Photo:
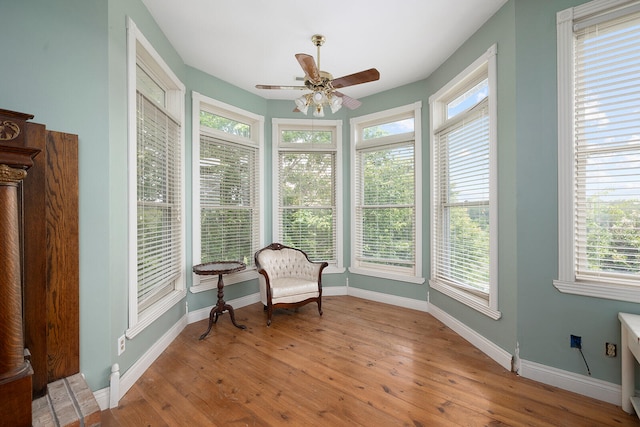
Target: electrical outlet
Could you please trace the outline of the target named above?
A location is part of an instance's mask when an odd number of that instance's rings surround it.
[[[125,344],[126,340],[125,335],[122,335],[122,336],[118,338],[118,346],[117,344],[118,350],[118,356],[122,354],[125,350]]]
[[[616,357],[617,355],[617,348],[616,344],[607,342],[605,345],[605,355],[608,357]]]
[[[572,348],[576,348],[581,349],[581,338],[580,336],[570,335],[570,347]]]

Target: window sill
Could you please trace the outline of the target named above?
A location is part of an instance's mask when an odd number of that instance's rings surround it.
[[[345,272],[347,270],[343,267],[338,267],[335,265],[331,265],[331,264],[323,270],[323,274],[340,274]]]
[[[186,295],[186,290],[181,290],[179,291],[173,291],[161,300],[147,309],[139,315],[137,323],[125,331],[125,335],[128,340],[133,338],[151,324],[172,307],[182,300]]]
[[[609,284],[589,282],[582,282],[554,280],[553,284],[561,293],[573,294],[598,298],[615,300],[636,303],[640,303],[640,287],[638,286],[615,284]]]
[[[369,276],[387,279],[392,280],[412,283],[417,284],[423,284],[425,281],[425,279],[421,277],[410,276],[395,274],[387,272],[369,269],[358,268],[350,267],[349,270],[350,273]]]
[[[477,296],[471,293],[455,287],[436,281],[429,281],[430,288],[438,291],[452,298],[489,317],[494,320],[497,320],[501,318],[501,312],[497,310],[490,308],[486,299]]]

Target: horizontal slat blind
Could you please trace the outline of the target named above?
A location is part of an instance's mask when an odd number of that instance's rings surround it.
[[[640,13],[636,13],[588,26],[576,32],[575,47],[575,171],[576,277],[581,279],[614,281],[626,283],[640,278],[640,39]]]
[[[489,190],[489,118],[486,99],[469,114],[442,130],[436,135],[437,147],[434,151],[437,174],[434,187],[437,206],[435,222],[437,254],[435,270],[437,279],[443,282],[468,288],[484,293],[489,293],[490,280],[489,273],[490,269]]]
[[[200,138],[200,204],[201,226],[201,263],[226,260],[237,260],[243,262],[249,266],[253,265],[253,255],[259,244],[259,214],[257,190],[258,186],[258,151],[257,147],[224,141],[207,135],[202,134]]]
[[[181,169],[179,148],[180,132],[180,125],[158,106],[138,92],[137,97],[137,211],[138,225],[137,229],[138,299],[139,308],[142,310],[174,289],[174,282],[180,273],[181,248],[183,244],[180,231],[181,187]]]
[[[411,141],[368,149],[357,149],[356,154],[356,196],[355,213],[356,235],[355,244],[356,260],[361,264],[366,263],[375,264],[379,267],[387,267],[391,270],[398,269],[415,269],[415,188],[414,145]]]
[[[280,240],[283,244],[303,249],[311,260],[318,261],[336,262],[336,188],[335,175],[336,151],[310,151],[306,152],[288,151],[280,151],[279,156],[279,236]]]

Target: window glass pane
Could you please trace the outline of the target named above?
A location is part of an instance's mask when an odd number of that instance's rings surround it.
[[[489,226],[489,211],[488,206],[452,206],[444,208],[443,213],[444,224],[449,224],[441,242],[440,273],[442,277],[454,283],[474,288],[483,292],[488,292],[489,276],[489,243],[490,239]]]
[[[247,124],[205,111],[200,110],[200,123],[201,125],[227,133],[247,138],[251,138],[251,126]]]
[[[295,153],[285,152],[280,155],[281,193],[283,206],[332,206],[334,193],[333,182],[334,158],[333,153]]]
[[[293,144],[333,144],[333,133],[329,130],[283,130],[281,133],[281,139],[282,143]]]
[[[362,258],[372,263],[384,265],[405,267],[414,265],[414,207],[371,207],[363,206],[362,211]]]
[[[577,276],[593,278],[622,278],[637,280],[640,276],[640,100],[637,93],[640,85],[640,48],[637,41],[640,37],[640,14],[636,13],[621,18],[588,27],[576,34],[575,95],[576,231]]]
[[[490,292],[490,229],[489,224],[490,188],[489,175],[490,171],[489,154],[489,116],[485,114],[485,109],[480,109],[475,114],[444,130],[437,135],[437,156],[435,160],[435,166],[437,170],[436,197],[438,203],[435,221],[436,235],[436,252],[435,265],[438,278],[448,283],[470,288],[483,292]]]
[[[413,204],[414,196],[414,145],[406,145],[368,152],[362,154],[364,177],[364,186],[363,197],[364,205],[408,205]]]
[[[359,201],[356,208],[357,260],[370,266],[377,265],[387,267],[398,267],[411,270],[415,264],[415,192],[414,147],[413,142],[409,144],[387,146],[373,150],[362,150],[358,152],[358,187],[362,190],[357,196]]]
[[[257,148],[220,140],[201,134],[200,143],[200,206],[201,228],[201,263],[228,260],[238,260],[253,266],[253,254],[257,248],[259,239],[257,197]]]
[[[280,221],[281,239],[284,244],[303,249],[312,260],[335,261],[335,246],[336,242],[335,229],[335,152],[284,152],[280,153],[279,165],[280,183]]]
[[[414,118],[412,117],[406,119],[365,127],[362,132],[363,140],[373,139],[385,136],[401,134],[415,131],[414,130]]]
[[[454,117],[459,114],[470,109],[488,97],[488,92],[489,88],[488,83],[488,79],[484,79],[484,80],[446,104],[447,119]]]
[[[138,64],[136,70],[136,90],[146,96],[150,100],[162,107],[166,107],[165,102],[166,98],[166,94],[162,87],[155,82]]]
[[[181,252],[175,248],[181,247],[180,208],[181,204],[180,183],[180,172],[181,164],[178,146],[180,138],[180,126],[170,118],[153,102],[139,93],[137,99],[137,237],[138,304],[141,310],[165,294],[167,287],[173,288],[172,282],[180,275],[180,266]]]
[[[334,236],[335,236],[334,210],[331,208],[283,208],[281,213],[282,223],[282,244],[303,249],[312,261],[320,261],[335,260]]]

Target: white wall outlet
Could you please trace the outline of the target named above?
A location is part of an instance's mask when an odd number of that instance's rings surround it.
[[[616,357],[617,355],[617,348],[616,344],[607,342],[606,344],[605,342],[605,355],[608,357]]]
[[[126,340],[125,335],[122,335],[122,336],[118,338],[118,345],[117,343],[118,351],[118,356],[122,354],[125,350],[125,344]]]

